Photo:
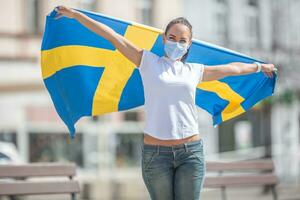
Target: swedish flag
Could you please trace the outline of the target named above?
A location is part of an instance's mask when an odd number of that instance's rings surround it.
[[[144,105],[144,94],[142,80],[138,68],[118,51],[109,41],[87,29],[76,20],[65,17],[55,20],[56,12],[54,9],[47,17],[41,49],[41,63],[43,80],[58,113],[68,128],[72,138],[75,134],[75,123],[83,116],[95,116],[101,114],[126,110]],[[196,104],[211,114],[213,118],[213,126],[239,115],[249,109],[259,101],[273,94],[277,77],[276,73],[271,79],[261,72],[236,76],[229,76],[219,80],[200,83],[196,89]],[[139,47],[148,50],[160,56],[164,55],[162,36],[162,31],[151,27],[106,16],[101,14],[78,10],[97,21],[107,25]],[[216,65],[234,62],[242,62],[251,63],[255,61],[263,62],[231,50],[202,41],[193,40],[186,62],[202,63],[206,65]]]

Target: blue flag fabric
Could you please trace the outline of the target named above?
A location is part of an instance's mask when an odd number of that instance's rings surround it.
[[[54,19],[57,13],[54,9],[46,18],[46,22],[41,49],[41,63],[43,80],[53,102],[57,112],[68,128],[72,139],[75,135],[75,124],[82,116],[93,116],[135,108],[144,104],[144,94],[141,76],[138,68],[118,51],[109,41],[87,29],[76,20],[65,17]],[[228,76],[219,80],[202,82],[196,87],[196,105],[210,113],[213,119],[214,126],[242,114],[261,100],[273,94],[277,77],[275,73],[272,79],[260,72],[235,76]],[[122,20],[97,13],[81,10],[77,10],[98,21],[107,25],[141,48],[146,49],[160,56],[164,55],[162,36],[162,30],[132,22]],[[199,40],[194,39],[186,62],[203,63],[208,66],[226,64],[232,62],[240,62],[251,63],[255,61],[264,62],[225,48]]]

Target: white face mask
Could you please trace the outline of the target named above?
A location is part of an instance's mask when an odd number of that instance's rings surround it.
[[[166,40],[166,42],[164,46],[164,50],[166,54],[170,59],[175,60],[176,60],[182,57],[187,51],[189,47],[190,46],[186,43],[183,43],[175,42],[168,40]]]

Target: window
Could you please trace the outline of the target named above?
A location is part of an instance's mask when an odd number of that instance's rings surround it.
[[[247,29],[246,27],[246,32],[251,40],[252,41],[256,43],[258,42],[259,38],[259,20],[257,16],[247,16],[246,19],[246,23]]]
[[[43,1],[39,0],[28,0],[27,8],[27,13],[28,19],[27,17],[28,28],[28,32],[32,34],[41,33],[43,29],[44,28],[41,20],[43,19],[42,16],[42,11],[41,13],[42,5]]]
[[[225,42],[227,41],[228,37],[228,23],[227,14],[222,12],[217,12],[215,16],[215,22],[216,20],[215,27],[215,33],[219,39],[220,39]]]
[[[32,162],[75,162],[79,167],[83,167],[83,135],[80,133],[76,133],[75,139],[70,139],[68,134],[64,133],[30,133],[29,136],[30,143],[29,148],[29,161]]]
[[[240,115],[228,122],[220,124],[219,129],[218,137],[219,143],[219,152],[233,151],[236,150],[246,148],[260,147],[265,146],[265,142],[264,138],[266,133],[261,129],[262,120],[264,116],[262,115],[262,111],[258,110],[250,109],[249,111]]]
[[[17,145],[17,137],[16,132],[8,131],[4,131],[0,132],[0,141],[11,143],[13,143],[16,147]]]
[[[119,167],[127,167],[138,166],[140,162],[141,150],[142,134],[134,133],[119,133],[121,134],[116,134],[116,145],[115,158],[116,166]]]
[[[237,121],[234,125],[234,132],[235,148],[238,149],[244,149],[251,148],[253,145],[253,141],[252,143],[253,136],[252,125],[250,121],[248,120],[240,120],[242,121]]]
[[[227,2],[227,0],[216,0],[218,4],[219,3],[226,4]]]
[[[138,0],[138,10],[140,18],[141,23],[144,24],[148,25],[152,25],[152,4],[153,4],[152,0]]]
[[[0,164],[17,163],[21,162],[22,161],[20,155],[20,154],[18,151],[16,143],[16,134],[15,132],[7,131],[3,131],[1,132],[0,133]]]
[[[97,1],[95,0],[81,0],[80,3],[80,7],[85,10],[92,11],[96,11],[97,9]]]
[[[128,111],[124,112],[124,120],[127,121],[139,121],[139,114],[140,113],[131,111]]]
[[[248,4],[249,6],[258,7],[258,1],[256,0],[248,0]]]

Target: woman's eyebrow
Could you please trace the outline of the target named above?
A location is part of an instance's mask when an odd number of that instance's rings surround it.
[[[176,38],[176,36],[172,34],[168,35]]]

